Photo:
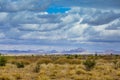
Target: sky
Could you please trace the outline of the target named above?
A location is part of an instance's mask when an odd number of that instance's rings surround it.
[[[120,50],[120,0],[0,0],[0,50],[12,50],[16,49],[21,50],[44,49],[54,49],[61,50],[75,48],[83,48],[89,51],[110,50],[108,49],[116,50]]]

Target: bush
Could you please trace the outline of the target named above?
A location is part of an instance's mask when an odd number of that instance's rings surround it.
[[[2,56],[0,56],[0,66],[5,66],[7,62],[6,58]]]
[[[0,80],[11,80],[6,76],[0,76]]]
[[[73,56],[71,55],[67,55],[66,58],[69,59],[73,59]]]
[[[71,59],[71,61],[70,59],[68,63],[71,64],[81,64],[81,61],[78,59]]]
[[[65,58],[60,58],[53,63],[58,64],[65,64],[69,62],[71,60],[69,60]]]
[[[114,69],[116,69],[120,68],[120,62],[118,60],[114,60],[113,62],[114,66]]]
[[[19,61],[19,63],[23,63],[25,65],[29,65],[30,63],[30,61],[25,60],[21,60],[15,61],[17,60],[11,60],[11,62],[10,60],[11,64],[17,64]]]
[[[17,62],[16,64],[17,68],[24,68],[24,63],[22,62]]]
[[[89,70],[93,69],[96,63],[95,60],[93,60],[87,59],[87,60],[83,62],[84,67],[85,65],[86,70],[91,71]]]
[[[15,80],[19,80],[23,78],[19,75],[21,74],[15,74],[13,75],[15,78]]]
[[[38,62],[38,64],[47,64],[52,63],[52,60],[48,58],[41,58]]]
[[[40,70],[40,64],[37,63],[33,71],[34,72],[38,73]]]
[[[38,76],[38,79],[36,80],[52,80],[46,75],[42,75]]]

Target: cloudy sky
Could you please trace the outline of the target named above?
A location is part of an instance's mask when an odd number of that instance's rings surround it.
[[[105,50],[109,49],[120,50],[120,0],[0,0],[0,50],[11,49],[25,49],[23,50],[32,49],[62,49],[76,48],[78,47],[86,49],[90,51]]]

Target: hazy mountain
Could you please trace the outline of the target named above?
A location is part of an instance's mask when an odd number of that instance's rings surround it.
[[[87,52],[88,51],[82,48],[75,48],[75,49],[70,49],[70,50],[63,50],[64,51],[50,50],[50,51],[42,50],[42,49],[39,49],[39,50],[0,50],[0,53],[3,53],[3,54],[9,54],[10,53],[10,54],[22,54],[23,52],[24,54],[26,53],[26,54],[31,54],[32,53],[32,54],[79,54],[80,53],[86,54],[86,51],[87,53],[94,54],[94,53]],[[96,54],[120,54],[120,51],[115,51],[115,50],[105,50],[105,51],[97,52],[97,51],[95,52]],[[84,53],[85,52],[85,53]]]
[[[86,50],[82,48],[78,48],[76,49],[66,50],[61,53],[79,53],[87,51]]]

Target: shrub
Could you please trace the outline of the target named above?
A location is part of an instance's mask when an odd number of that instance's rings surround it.
[[[21,60],[15,61],[17,60],[11,60],[11,62],[10,60],[11,64],[23,63],[25,65],[29,65],[30,63],[30,61],[26,60]]]
[[[73,56],[76,58],[78,58],[78,55]]]
[[[37,73],[39,73],[40,69],[40,64],[37,63],[33,71]]]
[[[86,70],[91,71],[89,70],[93,69],[96,63],[95,60],[93,60],[87,59],[87,60],[83,62],[84,67],[85,65]]]
[[[116,69],[120,68],[120,62],[118,60],[114,60],[113,62],[114,66],[114,69]]]
[[[0,66],[5,66],[7,62],[6,58],[2,56],[0,56]]]
[[[72,59],[75,58],[71,55],[66,55],[66,58],[68,59]]]
[[[17,68],[24,68],[24,63],[22,62],[17,62],[16,64]]]
[[[16,64],[16,62],[17,61],[13,60],[12,59],[11,64]]]
[[[21,74],[15,74],[13,75],[15,78],[15,80],[19,80],[23,78],[19,75]]]
[[[0,76],[0,80],[11,80],[6,76]]]
[[[113,60],[113,64],[116,65],[118,61],[117,60]]]
[[[38,64],[45,64],[52,63],[52,60],[48,58],[41,58],[38,62]]]
[[[65,64],[69,62],[71,60],[69,60],[65,58],[60,58],[53,63],[58,64]]]
[[[81,61],[78,59],[71,59],[71,61],[70,59],[68,63],[71,64],[81,64]]]
[[[86,71],[83,69],[77,69],[76,74],[78,75],[82,74],[86,74]]]
[[[50,80],[50,78],[48,76],[44,75],[40,75],[37,80]]]

